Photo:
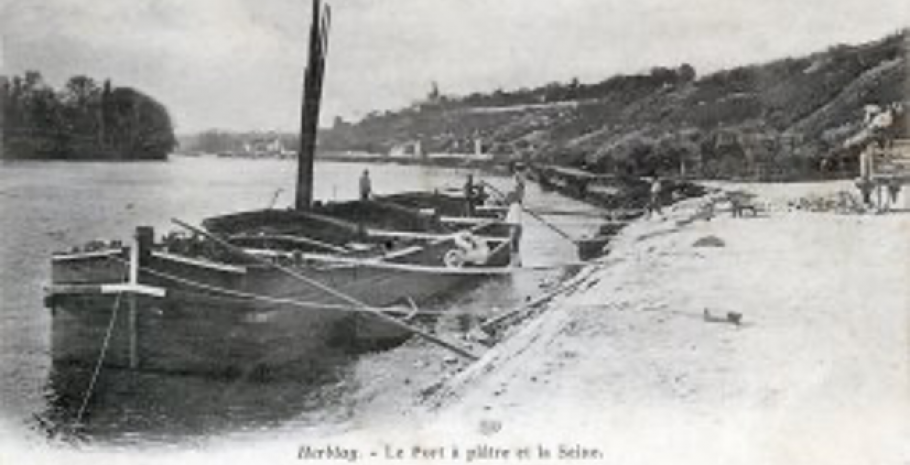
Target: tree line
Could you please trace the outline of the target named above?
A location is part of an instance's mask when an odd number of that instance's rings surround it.
[[[876,41],[852,46],[837,46],[811,54],[721,70],[700,77],[692,65],[653,68],[649,72],[614,76],[596,83],[581,83],[578,79],[538,87],[463,96],[448,96],[434,85],[428,97],[402,110],[371,113],[357,123],[339,125],[324,134],[323,141],[336,150],[386,151],[397,144],[420,141],[426,151],[464,151],[465,144],[480,139],[489,153],[516,160],[582,167],[600,173],[678,176],[727,179],[782,180],[854,177],[858,171],[858,147],[844,144],[863,129],[863,109],[868,105],[888,106],[897,103],[909,106],[906,93],[908,78],[906,29]],[[895,123],[894,127],[909,131],[906,124]]]
[[[434,100],[451,107],[469,106],[503,106],[537,104],[593,99],[598,99],[615,92],[627,92],[642,87],[649,88],[680,85],[696,80],[696,70],[692,65],[685,63],[675,68],[657,66],[645,73],[624,75],[617,75],[597,83],[581,83],[577,77],[566,83],[554,82],[535,88],[522,88],[510,91],[499,89],[490,94],[473,93],[463,97],[448,97],[441,95]],[[439,94],[438,88],[433,89]]]
[[[27,71],[21,76],[0,76],[0,121],[2,128],[2,158],[27,159],[106,160],[165,160],[177,145],[170,116],[165,106],[144,93],[129,87],[114,87],[109,79],[100,84],[92,78],[82,75],[71,77],[59,91],[48,85],[38,71]]]

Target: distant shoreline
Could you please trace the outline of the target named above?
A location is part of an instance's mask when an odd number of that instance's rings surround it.
[[[333,155],[316,157],[316,162],[355,163],[378,165],[422,166],[437,168],[464,169],[476,169],[494,172],[506,170],[509,163],[491,160],[468,160],[449,158],[432,160],[412,158],[406,158],[379,156],[355,156]],[[226,161],[243,160],[280,161],[295,162],[294,158],[278,157],[227,156],[221,156],[209,154],[203,155],[180,153],[174,153],[165,158],[159,159],[127,159],[93,158],[68,159],[64,158],[30,158],[0,157],[0,163],[72,163],[76,164],[99,163],[111,164],[154,163],[166,163],[171,161],[175,158],[215,158]]]
[[[82,158],[78,159],[56,158],[28,158],[6,157],[0,156],[0,163],[164,163],[169,161],[169,158],[153,159],[121,159],[99,158]]]
[[[413,157],[396,157],[379,154],[373,154],[359,153],[355,154],[335,153],[316,156],[315,162],[361,163],[370,164],[390,164],[406,166],[422,166],[442,168],[455,168],[497,170],[506,169],[510,163],[506,160],[499,160],[491,158],[470,158],[460,155],[432,154],[425,158]],[[229,160],[281,160],[292,162],[296,161],[295,156],[283,156],[269,155],[263,156],[243,155],[197,154],[177,153],[172,155],[187,158],[198,158],[202,157]]]
[[[350,163],[392,164],[410,166],[425,166],[447,168],[483,168],[487,169],[504,168],[509,163],[492,159],[474,159],[452,156],[442,156],[434,158],[429,158],[407,157],[394,157],[379,155],[366,156],[354,155],[329,155],[317,157],[317,161],[326,161]]]

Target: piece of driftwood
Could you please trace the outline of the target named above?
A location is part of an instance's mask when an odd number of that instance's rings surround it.
[[[480,328],[486,332],[490,332],[494,331],[496,327],[512,319],[522,317],[527,317],[544,304],[550,301],[560,295],[573,291],[582,285],[593,270],[593,268],[588,273],[580,274],[552,290],[518,307],[496,316],[489,319],[480,324]]]
[[[717,323],[729,323],[738,326],[742,324],[742,314],[738,312],[728,312],[724,315],[714,315],[706,308],[703,313],[703,317],[706,322]]]

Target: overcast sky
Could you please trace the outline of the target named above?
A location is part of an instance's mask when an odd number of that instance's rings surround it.
[[[324,122],[338,114],[352,120],[372,110],[402,107],[424,96],[435,79],[444,93],[457,94],[532,86],[578,77],[584,82],[599,81],[613,74],[643,71],[655,65],[693,64],[700,72],[819,50],[837,43],[855,43],[876,39],[910,25],[910,0],[333,0],[334,20],[325,91]],[[38,69],[56,86],[74,73],[113,79],[115,84],[135,86],[159,99],[169,107],[180,133],[212,128],[290,130],[297,125],[310,0],[0,0],[0,70],[6,74]]]

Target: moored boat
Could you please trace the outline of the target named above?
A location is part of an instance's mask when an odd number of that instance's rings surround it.
[[[414,228],[388,229],[388,218],[377,214],[378,222],[349,222],[341,218],[309,212],[268,210],[217,217],[206,221],[207,229],[244,251],[236,254],[198,237],[173,235],[156,242],[152,231],[140,227],[135,245],[54,255],[48,304],[53,310],[53,355],[55,362],[89,364],[98,358],[109,323],[113,325],[105,359],[107,365],[186,373],[241,374],[252,369],[274,371],[292,364],[322,364],[332,355],[344,355],[360,347],[406,338],[411,333],[393,327],[351,301],[363,302],[376,309],[392,310],[391,315],[404,316],[412,307],[460,286],[505,272],[510,258],[508,240],[497,221],[480,223],[472,232],[445,232],[445,224],[417,213],[410,219]],[[247,254],[291,270],[337,292],[332,293],[251,258]],[[466,239],[483,243],[487,251],[479,262],[462,243]],[[358,202],[339,205],[357,212],[369,209],[370,203]],[[129,309],[112,324],[114,307],[118,304]],[[134,247],[138,268],[134,279],[129,279]],[[418,228],[420,220],[434,227]],[[130,291],[129,304],[120,295]]]

